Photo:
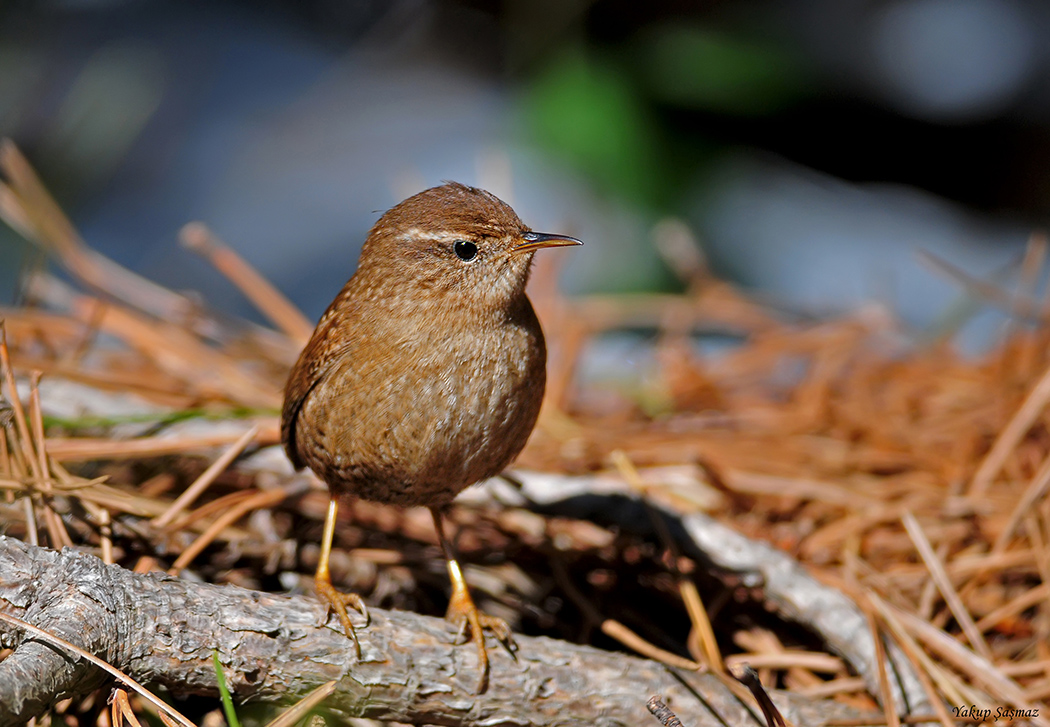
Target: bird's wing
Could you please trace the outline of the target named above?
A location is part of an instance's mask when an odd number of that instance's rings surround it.
[[[301,469],[306,465],[299,453],[296,438],[296,430],[299,413],[310,393],[324,377],[328,370],[346,354],[353,344],[353,336],[346,336],[345,328],[353,316],[353,309],[345,304],[349,293],[345,288],[322,316],[311,339],[301,353],[289,377],[285,390],[281,421],[281,439],[288,457],[296,469]],[[336,334],[339,329],[344,329],[341,341]]]

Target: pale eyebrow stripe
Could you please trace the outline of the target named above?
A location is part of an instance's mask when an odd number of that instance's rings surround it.
[[[412,237],[416,239],[423,240],[440,242],[458,239],[456,235],[446,232],[429,232],[417,227],[407,228],[403,234],[404,237]],[[475,224],[474,226],[477,231],[494,237],[503,230],[500,226],[488,224]]]
[[[431,241],[442,241],[452,239],[450,234],[442,232],[439,233],[427,232],[417,227],[413,227],[408,229],[407,229],[403,235],[405,237],[412,237],[416,239],[421,239]]]

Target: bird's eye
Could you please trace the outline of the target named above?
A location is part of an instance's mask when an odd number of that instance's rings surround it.
[[[477,245],[471,242],[464,240],[457,240],[454,244],[454,252],[460,259],[466,262],[472,261],[477,256],[478,250]]]

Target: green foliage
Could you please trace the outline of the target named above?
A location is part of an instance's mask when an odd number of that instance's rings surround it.
[[[553,152],[566,158],[590,177],[601,187],[647,206],[657,205],[667,193],[661,174],[660,130],[627,78],[610,65],[575,54],[561,57],[538,76],[527,96],[524,111],[530,131]]]
[[[525,97],[522,111],[529,131],[538,142],[588,176],[598,188],[636,204],[640,209],[662,213],[673,207],[681,185],[691,183],[718,154],[719,140],[704,137],[702,131],[679,123],[665,126],[663,113],[669,110],[703,111],[730,117],[769,115],[800,99],[807,92],[803,69],[789,53],[770,43],[746,40],[700,27],[654,26],[632,44],[604,54],[578,51],[557,57],[533,81]]]
[[[69,432],[82,432],[86,430],[105,429],[124,424],[151,423],[159,427],[194,419],[225,421],[232,419],[243,419],[260,416],[278,416],[280,410],[242,407],[232,407],[228,409],[214,408],[191,408],[162,413],[151,413],[104,416],[95,416],[87,415],[75,418],[67,418],[44,415],[43,420],[46,431],[56,427]]]
[[[801,97],[804,91],[804,78],[800,67],[790,55],[772,45],[738,39],[705,29],[676,26],[664,26],[651,29],[637,45],[638,65],[646,91],[659,101],[685,107],[739,115],[762,115],[777,111]]]

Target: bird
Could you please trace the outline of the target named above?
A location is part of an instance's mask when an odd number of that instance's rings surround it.
[[[480,673],[476,693],[486,691],[490,669],[484,631],[489,631],[513,654],[515,644],[507,622],[481,612],[475,605],[444,527],[444,514],[453,498],[466,487],[499,474],[521,452],[538,418],[546,381],[546,350],[543,332],[525,290],[536,250],[583,244],[572,236],[531,231],[507,203],[485,190],[450,181],[409,197],[384,213],[366,235],[356,270],[323,315],[291,371],[285,388],[280,438],[295,469],[310,468],[328,487],[330,495],[314,583],[327,616],[334,610],[360,658],[360,644],[346,606],[359,612],[368,626],[368,609],[359,595],[339,592],[332,584],[329,563],[340,498],[345,496],[403,507],[429,507],[453,587],[445,619],[476,645]]]

